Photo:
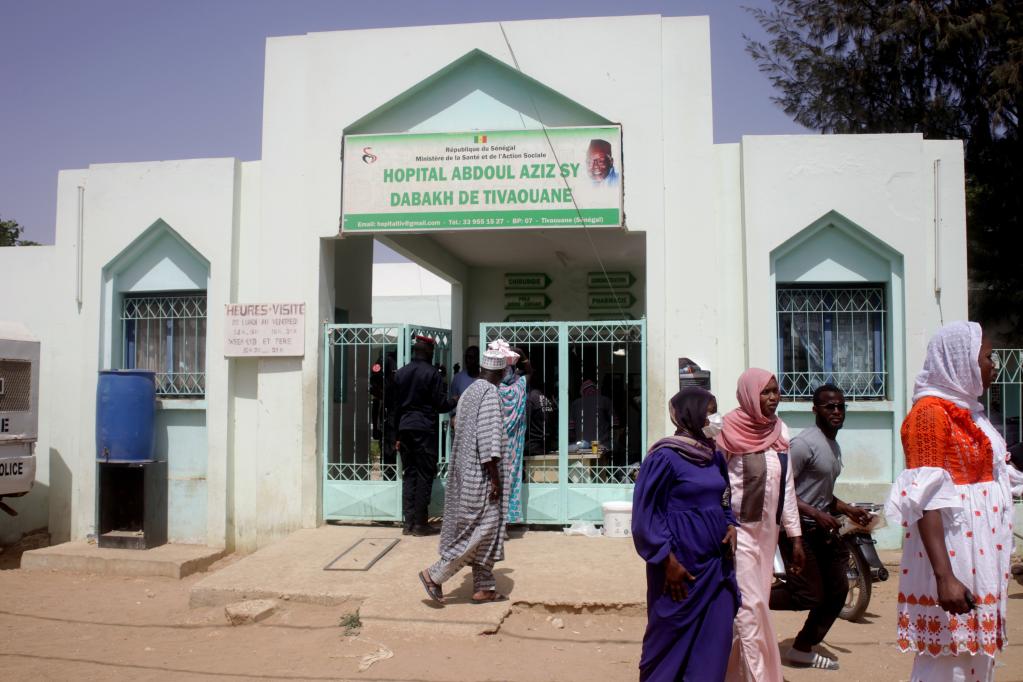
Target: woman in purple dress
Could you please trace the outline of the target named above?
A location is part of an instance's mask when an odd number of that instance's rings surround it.
[[[731,510],[726,462],[713,443],[721,424],[715,397],[706,390],[690,386],[677,394],[670,400],[670,412],[677,434],[654,443],[643,463],[634,492],[632,530],[636,550],[647,563],[648,624],[644,635],[640,669],[640,681],[721,681],[725,677],[732,641],[733,621],[740,603],[733,562],[737,523]]]

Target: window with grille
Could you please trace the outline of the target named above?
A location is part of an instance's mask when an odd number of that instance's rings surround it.
[[[778,285],[777,292],[778,359],[780,388],[783,399],[808,400],[818,386],[828,382],[840,386],[850,400],[881,400],[887,398],[886,345],[886,297],[883,285],[821,287],[817,286]]]
[[[128,369],[148,369],[156,372],[156,391],[158,396],[166,398],[202,398],[205,394],[205,359],[207,318],[206,295],[205,291],[199,292],[126,295],[123,300],[122,315],[124,367]]]
[[[0,360],[0,412],[23,412],[30,410],[31,398],[31,362],[19,360]]]

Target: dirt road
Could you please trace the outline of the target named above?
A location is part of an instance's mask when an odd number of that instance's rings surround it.
[[[625,610],[601,613],[550,613],[538,607],[516,609],[495,635],[457,638],[407,633],[383,626],[355,629],[353,607],[326,607],[284,602],[273,616],[257,624],[232,627],[226,623],[223,608],[188,608],[189,587],[198,579],[117,578],[0,569],[0,679],[104,680],[113,679],[166,680],[229,680],[233,679],[425,681],[504,680],[586,681],[635,679],[645,618],[641,612]],[[786,680],[886,681],[908,679],[911,657],[898,653],[893,647],[895,584],[878,584],[866,623],[838,622],[825,647],[840,658],[842,670],[837,674],[786,668]],[[1009,648],[999,657],[998,682],[1023,682],[1023,588],[1013,583],[1010,589]],[[802,623],[799,614],[774,614],[779,637],[790,638]],[[375,654],[380,658],[362,673],[358,670],[365,656]]]

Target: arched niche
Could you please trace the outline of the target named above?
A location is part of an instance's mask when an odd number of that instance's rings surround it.
[[[209,279],[210,263],[206,258],[163,220],[159,218],[108,263],[102,270],[103,286],[103,336],[105,341],[101,351],[101,367],[122,368],[122,345],[120,315],[125,295],[142,293],[206,291]]]
[[[780,312],[784,290],[817,288],[835,290],[880,287],[884,289],[883,311],[884,371],[887,379],[884,394],[873,397],[849,401],[846,425],[840,436],[846,467],[839,482],[858,484],[890,480],[901,467],[897,460],[902,456],[898,441],[898,427],[905,413],[905,359],[904,270],[902,254],[863,228],[836,211],[831,211],[805,227],[771,251],[771,273],[776,294],[776,312]],[[806,400],[802,402],[783,403],[781,410],[787,423],[796,431],[814,422]],[[775,314],[775,336],[778,346],[778,371],[783,371],[783,342],[780,315]],[[861,491],[869,497],[877,491]]]

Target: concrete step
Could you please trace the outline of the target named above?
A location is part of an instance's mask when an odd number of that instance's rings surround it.
[[[335,606],[341,611],[358,611],[362,623],[384,623],[401,629],[458,635],[474,635],[496,632],[514,606],[535,606],[572,612],[591,611],[645,612],[645,563],[636,555],[631,539],[568,537],[558,531],[517,531],[506,544],[507,560],[496,565],[497,589],[510,597],[508,601],[490,604],[472,604],[472,574],[468,566],[443,586],[448,602],[442,607],[429,601],[416,573],[438,559],[438,537],[401,536],[400,529],[366,525],[328,525],[315,529],[300,530],[199,580],[191,589],[191,606],[215,606],[243,600],[268,598]],[[340,555],[357,556],[361,540],[399,541],[367,570],[323,570]],[[345,566],[354,562],[338,561],[333,566]]]
[[[226,554],[226,549],[199,545],[169,544],[146,550],[100,548],[94,544],[78,541],[27,551],[21,557],[21,568],[25,570],[44,570],[74,572],[116,576],[159,576],[180,579],[197,572],[203,571]]]

